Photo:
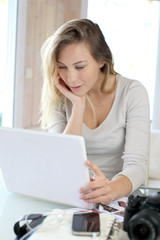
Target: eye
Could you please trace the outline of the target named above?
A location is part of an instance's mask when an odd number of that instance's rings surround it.
[[[66,67],[64,66],[58,66],[58,69],[66,69]]]
[[[76,66],[76,69],[79,70],[83,69],[85,67],[83,66]]]

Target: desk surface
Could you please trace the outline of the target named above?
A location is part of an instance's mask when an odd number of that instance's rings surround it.
[[[6,189],[3,180],[3,178],[0,171],[0,239],[7,240],[13,240],[15,239],[15,235],[13,229],[14,223],[21,217],[27,214],[34,213],[42,213],[49,212],[56,208],[65,209],[70,208],[69,206],[56,203],[53,203],[28,197],[13,193],[9,193]],[[153,192],[157,191],[157,189],[154,189],[142,188],[135,193],[136,194],[147,194],[147,195]],[[119,240],[127,240],[128,238],[126,233],[122,231],[120,233]]]
[[[49,202],[35,199],[30,197],[28,197],[13,193],[9,193],[6,189],[3,180],[1,173],[0,174],[0,239],[7,240],[13,240],[15,239],[15,235],[13,231],[13,228],[14,224],[18,219],[26,214],[35,213],[41,213],[48,212],[54,209],[54,208],[58,208],[65,209],[70,207],[68,206]]]

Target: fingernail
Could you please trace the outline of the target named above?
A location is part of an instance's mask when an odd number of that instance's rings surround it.
[[[80,195],[82,192],[81,188],[79,191]]]

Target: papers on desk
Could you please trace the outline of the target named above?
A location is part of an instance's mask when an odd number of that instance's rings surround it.
[[[115,215],[115,217],[116,221],[121,222],[123,222],[124,217],[124,213],[125,209],[128,199],[127,197],[124,197],[120,199],[116,201],[115,201],[108,205],[102,205],[102,210],[100,209],[101,212],[107,213],[107,212]]]
[[[76,240],[77,236],[72,235],[72,220],[73,214],[75,210],[71,209],[67,210],[55,209],[49,215],[40,226],[36,232],[28,239],[31,240],[65,240]],[[106,214],[102,213],[101,215],[100,213],[100,236],[94,237],[94,239],[107,239],[111,231],[111,229],[114,224],[114,233],[115,231],[115,226],[114,222],[115,220],[115,216],[111,214]],[[91,236],[87,237],[88,236],[82,236],[83,240],[87,240],[91,239]],[[78,208],[76,211],[77,212]]]
[[[73,213],[79,211],[91,212],[93,210],[86,210],[77,208],[73,208],[73,209],[64,210],[60,209],[54,209],[47,217],[44,221],[39,227],[31,236],[28,240],[65,240],[73,240],[78,238],[72,234],[72,221]],[[101,205],[96,209],[99,213],[100,219],[100,236],[97,236],[93,238],[96,239],[108,239],[108,237],[110,237],[109,239],[117,239],[117,236],[120,229],[120,224],[123,220],[125,206],[127,201],[127,198],[123,198],[116,201],[114,202],[109,205]],[[90,237],[84,237],[83,235],[83,240],[88,240],[92,238]]]

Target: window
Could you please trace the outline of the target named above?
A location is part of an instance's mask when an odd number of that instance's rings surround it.
[[[5,81],[5,77],[6,55],[6,51],[7,33],[7,25],[8,7],[8,1],[6,0],[0,0],[0,22],[2,23],[0,29],[0,65],[1,66],[0,69],[0,127],[2,124],[3,113],[4,105],[4,93]]]
[[[11,127],[13,126],[13,119],[14,89],[15,62],[16,42],[16,33],[17,11],[17,0],[14,1],[10,0],[0,0],[0,20],[2,24],[1,23],[0,32],[0,64],[1,68],[0,69],[0,125]]]
[[[145,0],[120,0],[94,0],[94,7],[93,4],[93,0],[88,0],[88,18],[98,23],[102,30],[105,36],[107,42],[110,47],[113,54],[115,66],[115,70],[125,76],[134,79],[141,81],[146,88],[148,92],[150,101],[151,115],[151,120],[153,115],[154,94],[156,73],[157,59],[158,40],[159,20],[159,1]]]

